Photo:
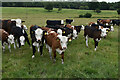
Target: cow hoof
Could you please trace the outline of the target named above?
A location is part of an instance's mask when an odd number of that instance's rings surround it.
[[[52,60],[52,57],[49,58]]]
[[[64,62],[61,63],[64,64]]]
[[[35,57],[33,54],[32,59]]]
[[[54,64],[56,61],[56,59],[54,59],[53,62]]]
[[[93,50],[96,51],[96,48]]]
[[[40,55],[43,56],[43,54]]]
[[[11,53],[11,49],[9,52]]]

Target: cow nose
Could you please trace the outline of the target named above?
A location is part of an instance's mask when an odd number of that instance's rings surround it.
[[[63,49],[66,49],[66,47],[63,47]]]
[[[11,44],[14,44],[14,42],[11,42]]]
[[[42,40],[38,39],[38,43],[39,42]]]
[[[24,44],[21,44],[21,46],[24,46]]]

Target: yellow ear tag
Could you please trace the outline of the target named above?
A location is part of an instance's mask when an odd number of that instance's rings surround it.
[[[56,40],[59,41],[59,39]]]
[[[107,30],[106,32],[108,32]]]
[[[65,31],[62,32],[65,33]]]
[[[46,31],[45,34],[46,35],[47,35]]]
[[[71,39],[69,39],[69,42],[71,42]]]

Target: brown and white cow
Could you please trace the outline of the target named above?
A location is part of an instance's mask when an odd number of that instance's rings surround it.
[[[9,51],[11,52],[11,46],[9,45],[14,44],[14,48],[17,48],[15,47],[14,36],[12,35],[8,35],[10,34],[3,29],[0,29],[0,39],[2,42],[3,51],[5,51],[5,43],[8,44]]]
[[[64,65],[64,53],[67,48],[67,43],[69,39],[68,38],[68,37],[57,34],[55,31],[52,31],[48,30],[46,35],[45,36],[45,42],[47,47],[45,48],[48,48],[51,60],[52,58],[51,54],[53,51],[54,57],[54,63],[56,60],[56,53],[57,51],[60,55],[61,54],[62,65],[63,63]]]
[[[98,19],[97,22],[102,24],[107,25],[111,24],[112,20],[110,19]]]

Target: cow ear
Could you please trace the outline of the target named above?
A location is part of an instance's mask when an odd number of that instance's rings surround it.
[[[24,22],[26,21],[22,21],[22,23]]]

